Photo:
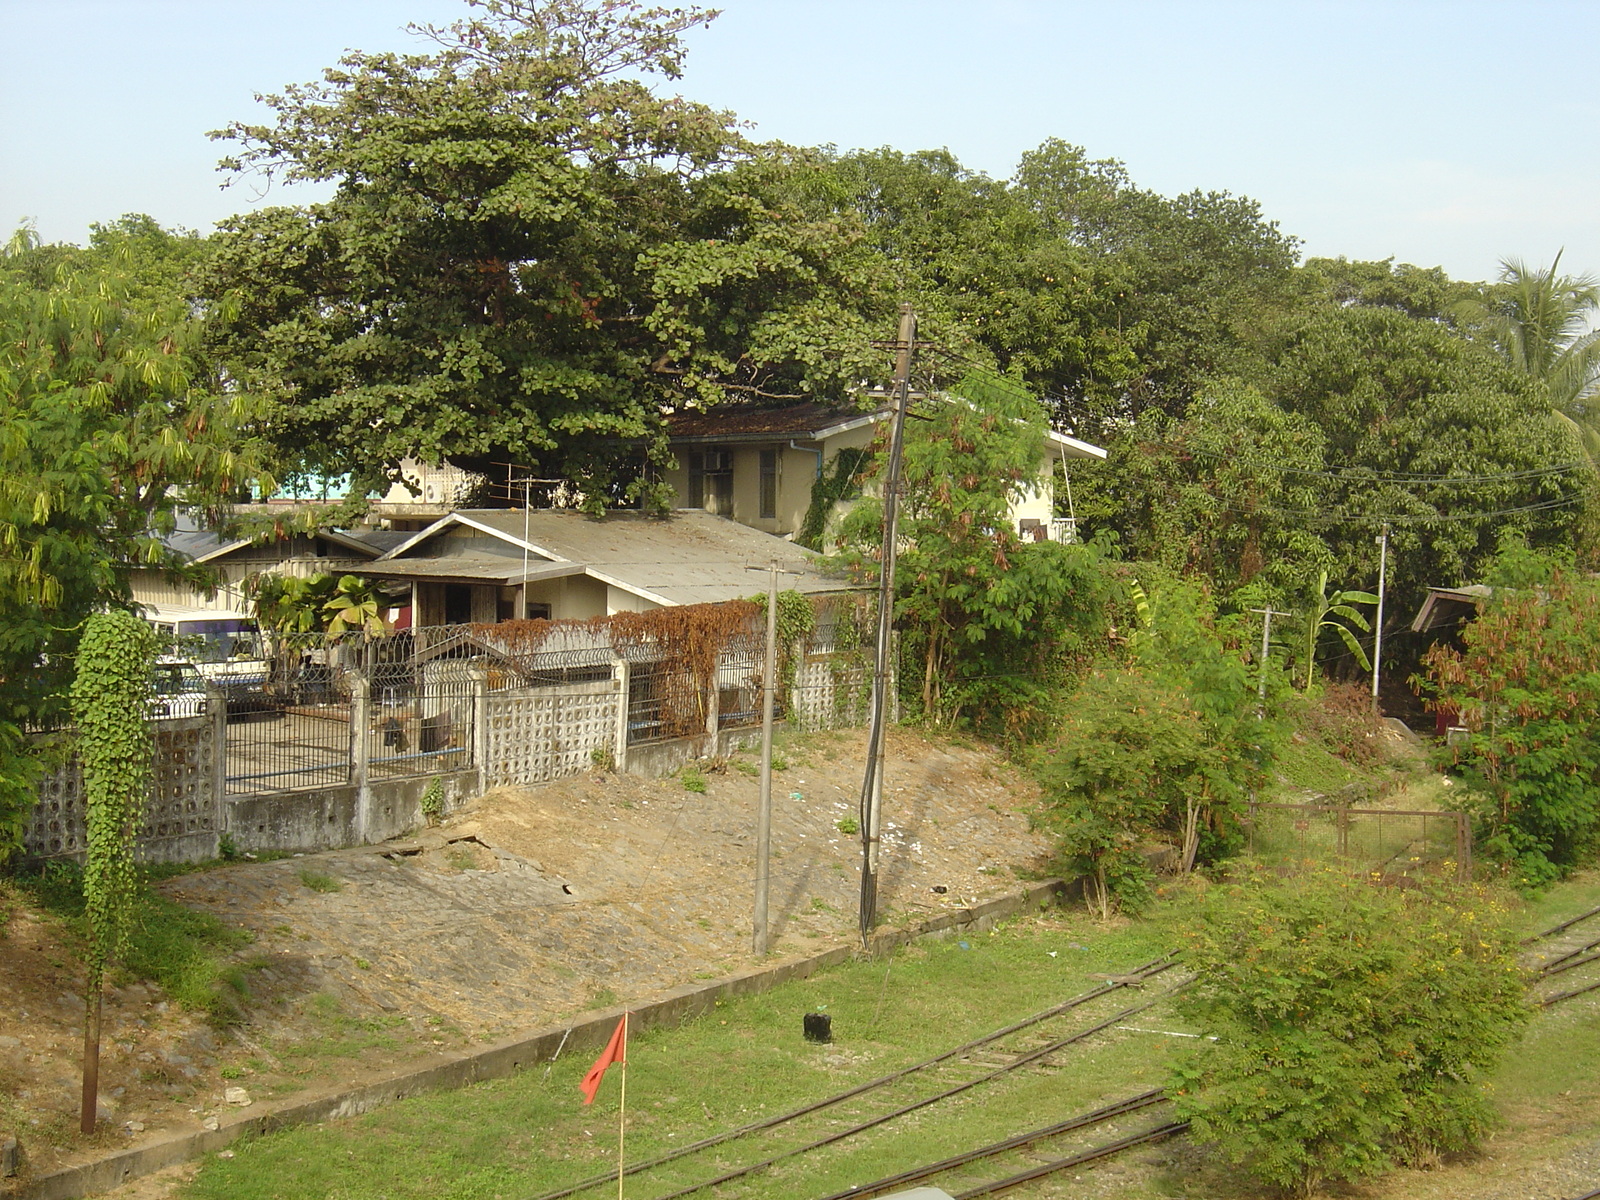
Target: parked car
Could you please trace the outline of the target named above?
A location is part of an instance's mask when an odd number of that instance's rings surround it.
[[[152,718],[175,718],[205,715],[210,694],[206,681],[194,663],[180,660],[164,660],[153,666],[151,676],[151,697],[148,715]]]
[[[231,713],[251,713],[266,707],[265,686],[269,675],[258,624],[250,615],[224,610],[206,610],[146,604],[145,618],[165,636],[171,660],[186,659],[200,674],[206,683],[224,697]]]

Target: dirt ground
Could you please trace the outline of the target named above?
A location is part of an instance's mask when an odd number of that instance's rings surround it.
[[[161,884],[168,896],[251,931],[253,942],[237,954],[251,995],[246,1023],[219,1031],[143,983],[108,992],[102,1050],[100,1147],[132,1144],[166,1130],[195,1127],[227,1108],[226,1088],[251,1103],[362,1078],[445,1049],[480,1042],[751,965],[757,781],[752,753],[701,766],[705,791],[689,790],[694,777],[654,780],[597,772],[534,788],[495,790],[416,837],[373,847],[204,869]],[[891,733],[880,888],[880,919],[891,924],[1000,894],[1043,865],[1047,844],[1025,818],[1033,789],[985,748],[938,744],[897,729]],[[4,928],[0,957],[0,1135],[16,1130],[32,1174],[87,1156],[75,1133],[82,1015],[81,968],[54,921],[20,908]],[[784,738],[775,763],[770,898],[770,955],[779,961],[854,937],[859,883],[859,835],[844,832],[857,813],[864,736],[854,731]]]

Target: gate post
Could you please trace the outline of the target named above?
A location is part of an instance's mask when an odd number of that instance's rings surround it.
[[[619,656],[613,660],[613,671],[617,697],[617,708],[613,749],[614,770],[621,774],[626,771],[628,744],[628,729],[631,677],[630,665],[625,658]]]
[[[491,743],[489,722],[488,669],[486,663],[476,663],[472,669],[473,731],[473,752],[478,772],[478,789],[480,794],[489,788]]]
[[[213,696],[208,703],[208,711],[211,718],[210,733],[212,744],[212,785],[213,827],[217,832],[220,852],[220,839],[223,834],[230,832],[228,821],[229,812],[226,797],[226,783],[228,760],[227,729],[227,704],[225,699]]]
[[[350,745],[351,782],[355,792],[355,842],[359,845],[367,844],[370,825],[370,794],[368,784],[369,756],[369,740],[366,735],[370,717],[370,677],[365,671],[351,671]]]

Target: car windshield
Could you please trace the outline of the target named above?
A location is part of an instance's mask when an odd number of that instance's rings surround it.
[[[248,617],[200,621],[179,621],[173,628],[176,643],[196,661],[210,663],[261,657],[260,637],[254,622]]]

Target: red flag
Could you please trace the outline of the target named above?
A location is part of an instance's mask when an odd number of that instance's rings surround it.
[[[580,1089],[584,1094],[584,1105],[592,1103],[607,1069],[612,1063],[626,1063],[627,1017],[626,1013],[620,1020],[605,1049],[585,1076],[580,1085]]]

